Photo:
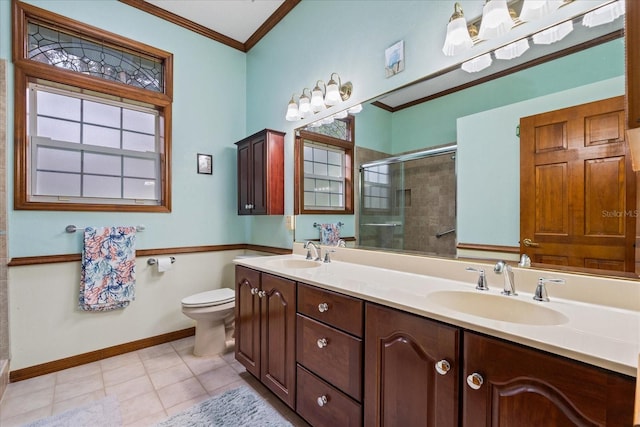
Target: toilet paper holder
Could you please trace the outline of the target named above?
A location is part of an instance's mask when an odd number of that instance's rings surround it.
[[[156,258],[150,258],[147,260],[147,264],[150,265],[154,265],[158,262]],[[171,256],[170,259],[172,264],[175,263],[176,260],[175,257]]]

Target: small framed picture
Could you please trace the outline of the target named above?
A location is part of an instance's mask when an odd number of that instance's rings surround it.
[[[212,174],[212,155],[207,154],[203,154],[197,153],[197,172],[200,174]]]
[[[404,56],[404,41],[402,40],[396,43],[385,50],[385,75],[387,78],[392,76],[404,70],[405,65]]]

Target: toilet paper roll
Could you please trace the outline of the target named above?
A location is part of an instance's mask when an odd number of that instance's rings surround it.
[[[170,270],[172,267],[171,257],[159,257],[158,256],[157,261],[158,272],[164,272]]]

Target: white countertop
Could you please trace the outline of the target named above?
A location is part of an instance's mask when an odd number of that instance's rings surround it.
[[[635,377],[637,373],[638,356],[640,347],[640,313],[637,311],[553,297],[552,285],[548,285],[551,302],[534,302],[531,293],[518,290],[518,296],[500,296],[501,288],[493,286],[487,293],[497,296],[490,300],[497,304],[509,304],[514,299],[533,304],[539,304],[564,314],[568,319],[566,323],[558,325],[533,325],[493,320],[450,309],[430,300],[430,294],[444,290],[452,290],[468,292],[482,292],[475,289],[475,276],[470,275],[468,281],[453,280],[421,274],[417,274],[335,260],[328,264],[322,264],[316,268],[286,268],[271,261],[278,260],[304,260],[303,256],[296,254],[239,259],[233,260],[237,264],[356,297],[423,316],[474,331],[505,339]]]

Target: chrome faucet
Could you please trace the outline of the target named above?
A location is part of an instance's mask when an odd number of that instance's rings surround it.
[[[307,251],[306,259],[309,260],[313,259],[315,261],[321,261],[321,248],[315,243],[311,241],[307,241],[303,247],[308,250]],[[316,257],[314,259],[311,254],[311,247],[313,247],[314,248]]]
[[[564,284],[566,280],[562,279],[551,278],[547,278],[539,277],[538,282],[533,299],[537,301],[548,302],[549,299],[545,284],[548,283]]]
[[[515,285],[513,271],[510,265],[505,262],[501,260],[497,262],[494,268],[494,272],[497,274],[502,274],[504,277],[504,287],[501,293],[504,295],[513,296],[517,295]]]
[[[486,279],[485,272],[483,269],[478,269],[470,267],[466,267],[467,272],[468,271],[480,273],[477,282],[476,289],[484,291],[489,290]]]

